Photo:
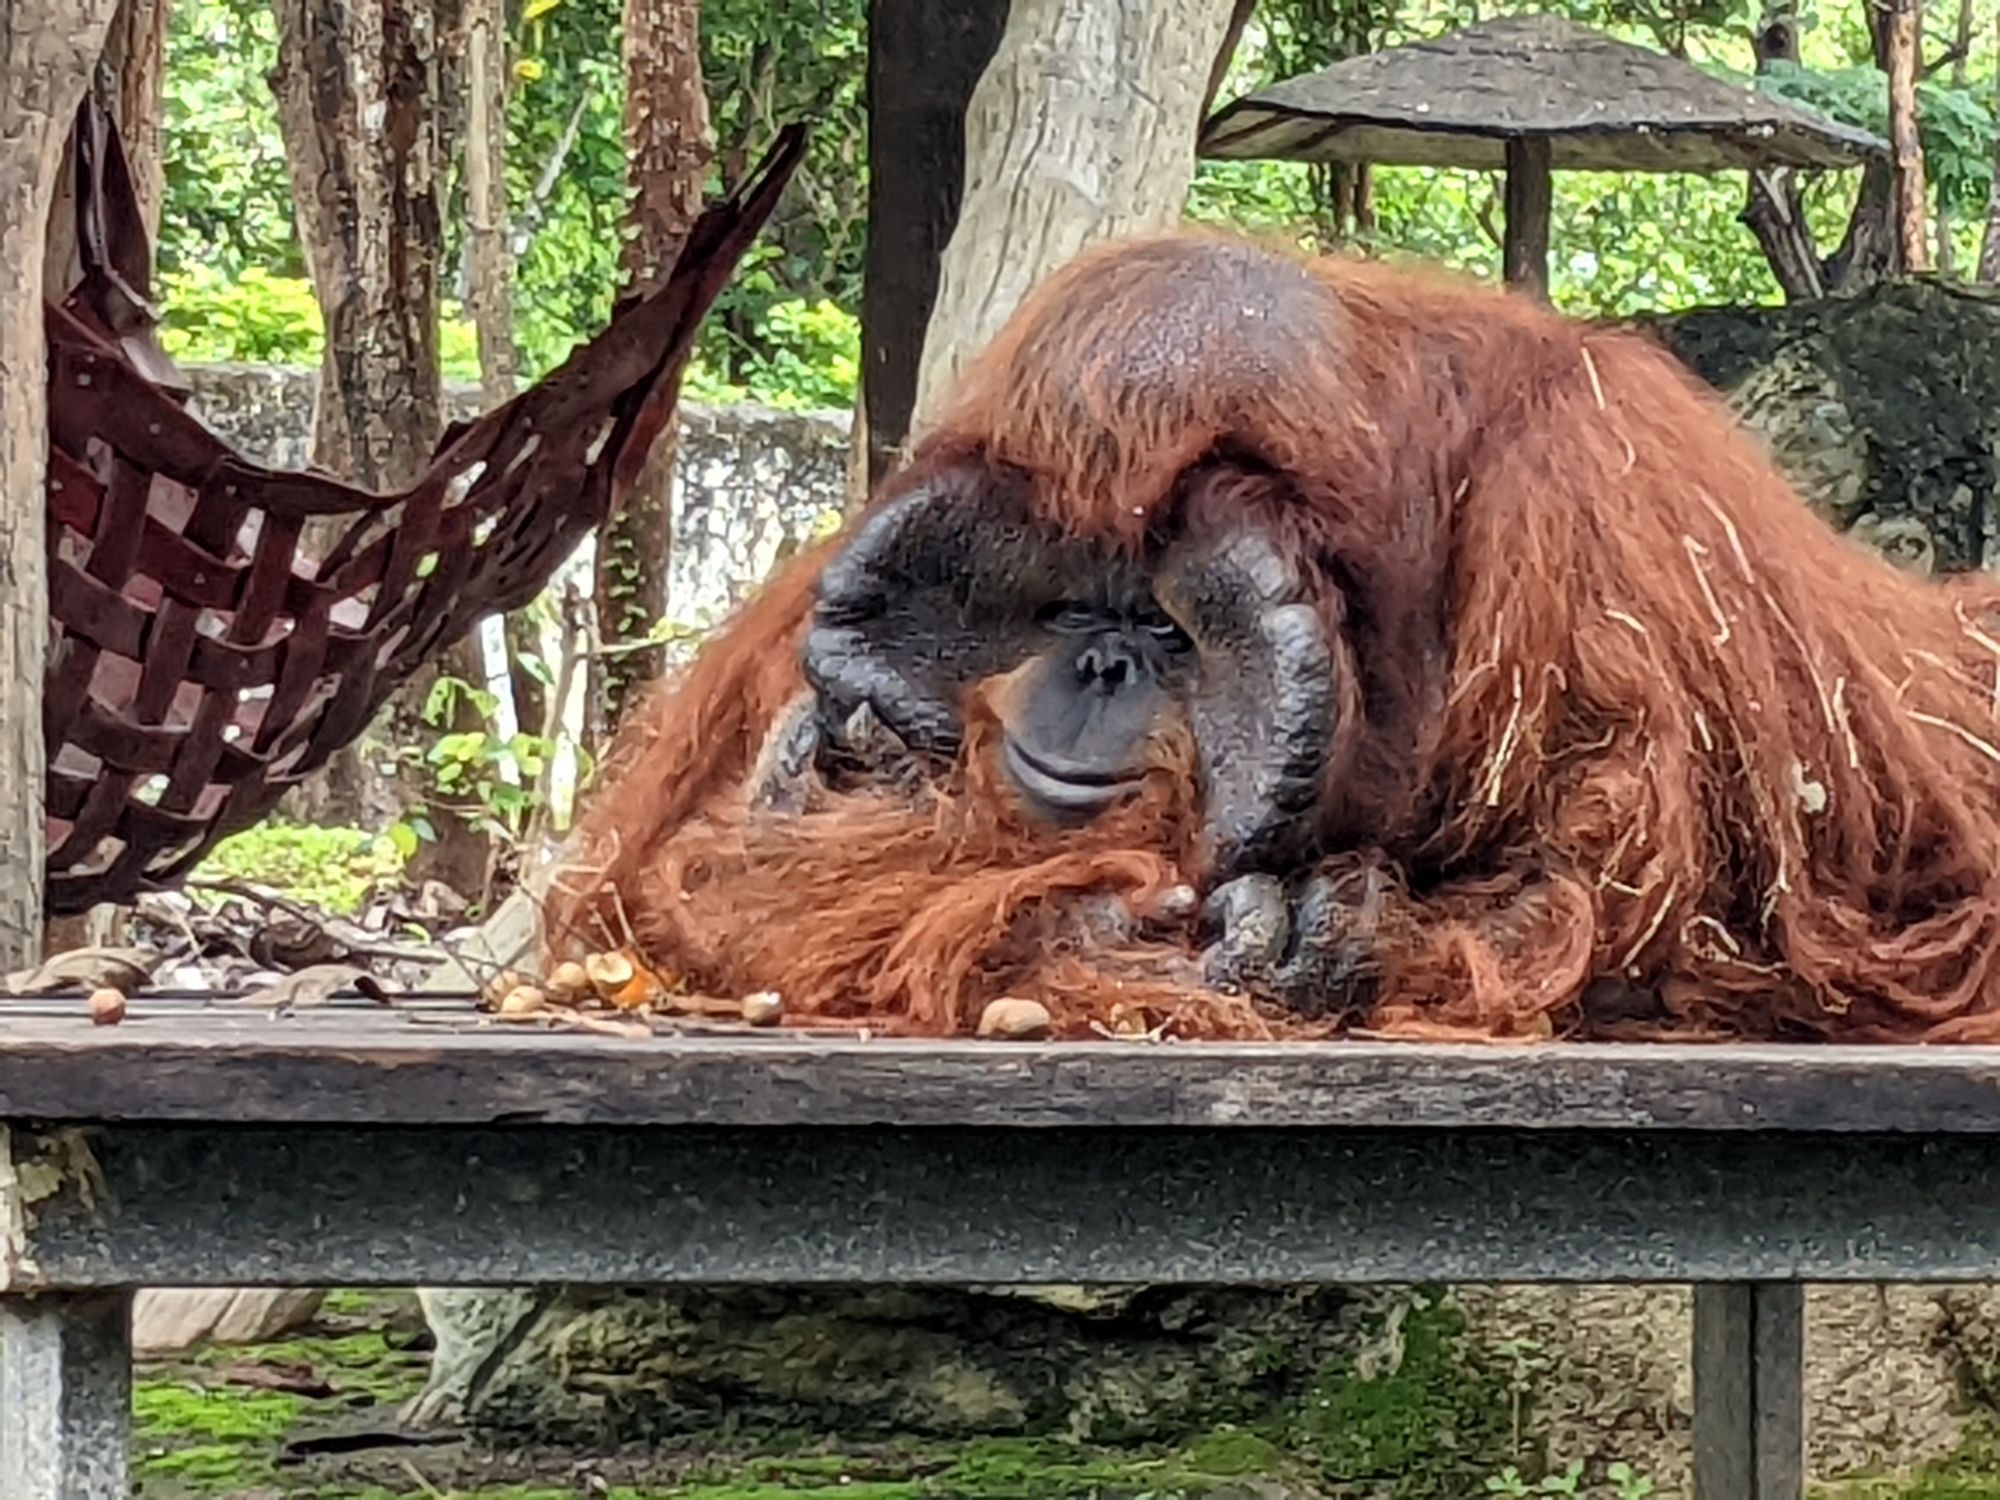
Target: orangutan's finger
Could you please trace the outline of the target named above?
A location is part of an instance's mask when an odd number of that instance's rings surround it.
[[[1201,965],[1205,981],[1220,989],[1257,989],[1288,948],[1290,916],[1283,886],[1272,876],[1253,873],[1222,884],[1211,894],[1203,909],[1204,922],[1220,934],[1202,954]]]
[[[1310,809],[1319,801],[1344,691],[1333,634],[1319,607],[1305,597],[1296,568],[1272,537],[1247,525],[1207,542],[1182,544],[1168,553],[1155,580],[1156,597],[1195,642],[1198,664],[1190,687],[1189,708],[1202,753],[1209,857],[1221,870],[1294,865],[1304,857],[1311,829]]]
[[[815,696],[811,691],[797,694],[779,714],[767,736],[749,780],[748,803],[752,812],[803,813],[822,784],[815,765],[823,740]]]
[[[1375,975],[1384,891],[1378,874],[1372,870],[1364,872],[1361,885],[1323,873],[1309,877],[1292,906],[1290,949],[1269,972],[1272,997],[1301,1016],[1318,1019],[1349,1013],[1365,1003]]]

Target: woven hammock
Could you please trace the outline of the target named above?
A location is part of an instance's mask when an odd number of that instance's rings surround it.
[[[316,473],[275,471],[244,459],[183,409],[186,390],[154,337],[148,246],[121,143],[108,118],[87,103],[74,135],[80,283],[46,311],[49,386],[48,553],[52,628],[44,697],[47,780],[47,909],[60,916],[176,884],[217,841],[262,819],[289,789],[358,737],[402,681],[490,613],[522,607],[621,502],[675,408],[678,379],[701,321],[772,211],[803,154],[804,130],[788,127],[747,182],[703,212],[660,288],[617,309],[606,329],[530,390],[474,421],[447,431],[422,479],[402,494],[367,493]],[[316,557],[300,548],[307,523],[337,538]]]

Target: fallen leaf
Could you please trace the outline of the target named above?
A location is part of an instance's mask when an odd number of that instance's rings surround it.
[[[34,968],[10,974],[5,982],[8,993],[18,996],[46,995],[73,988],[87,991],[113,987],[128,993],[146,982],[163,959],[163,955],[144,949],[128,947],[85,947],[56,955]]]
[[[236,1363],[221,1367],[217,1373],[224,1382],[235,1385],[299,1395],[311,1399],[328,1399],[339,1394],[339,1388],[326,1380],[308,1365],[293,1363],[274,1364]]]
[[[392,999],[379,982],[365,970],[349,964],[322,964],[303,969],[241,997],[242,1003],[287,1010],[303,1005],[323,1004],[344,991],[356,991],[381,1004],[393,1004]]]

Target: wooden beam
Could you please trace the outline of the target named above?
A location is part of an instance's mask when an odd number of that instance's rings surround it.
[[[1507,284],[1545,301],[1548,294],[1548,268],[1552,195],[1552,150],[1547,139],[1514,139],[1506,142],[1504,276]]]
[[[869,197],[862,312],[862,402],[866,415],[868,485],[878,482],[909,432],[925,335],[937,291],[940,257],[957,221],[964,180],[964,120],[971,94],[995,51],[1009,12],[1007,0],[962,0],[945,6],[933,0],[871,0],[868,69]]]

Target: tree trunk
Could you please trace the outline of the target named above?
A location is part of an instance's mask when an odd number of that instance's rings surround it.
[[[1810,300],[1855,287],[1893,271],[1898,257],[1894,207],[1898,175],[1890,163],[1872,159],[1864,166],[1860,186],[1841,243],[1831,255],[1822,257],[1810,231],[1796,174],[1783,168],[1752,172],[1748,200],[1741,219],[1754,233],[1788,301]],[[1758,72],[1766,71],[1772,60],[1799,61],[1799,23],[1796,0],[1770,0],[1754,39]],[[1867,16],[1876,63],[1886,73],[1891,72],[1891,28],[1882,9],[1870,6]]]
[[[549,691],[545,678],[551,667],[534,605],[516,611],[504,620],[504,631],[508,655],[509,679],[516,717],[523,732],[538,735],[542,733],[548,715]],[[539,665],[539,671],[528,664],[530,658]]]
[[[1213,62],[1197,118],[1199,125],[1214,109],[1241,41],[1242,33],[1255,8],[1255,0],[1233,0],[1224,28],[1222,38]]]
[[[92,72],[90,89],[99,106],[118,127],[148,243],[157,249],[157,231],[164,200],[163,95],[166,32],[171,0],[120,0]],[[73,141],[68,139],[54,183],[54,195],[50,210],[45,283],[53,289],[71,286],[82,273],[75,240]]]
[[[507,182],[507,107],[509,76],[503,0],[465,0],[465,197],[467,208],[468,301],[477,339],[483,406],[491,410],[515,396],[519,371],[511,287],[510,210]],[[503,620],[509,684],[517,721],[523,733],[541,733],[546,699],[540,682],[523,663],[524,654],[540,658],[541,651],[533,609],[530,605]],[[460,667],[472,666],[472,658],[462,657]]]
[[[997,52],[973,94],[966,122],[966,188],[959,219],[942,259],[939,290],[927,333],[917,395],[918,423],[925,419],[966,360],[994,334],[1031,286],[1090,244],[1107,237],[1168,227],[1179,221],[1195,168],[1194,145],[1203,99],[1233,9],[1225,0],[1016,0]]]
[[[1813,300],[1824,293],[1824,267],[1806,219],[1802,193],[1795,171],[1778,166],[1749,172],[1748,200],[1741,218],[1756,238],[1787,300]],[[1799,23],[1795,0],[1777,0],[1761,20],[1753,39],[1756,72],[1765,74],[1773,62],[1784,61],[1796,64],[1799,60]]]
[[[997,47],[1007,21],[1008,0],[961,0],[946,6],[931,0],[870,0],[868,18],[867,132],[868,184],[862,310],[862,366],[859,405],[865,413],[858,485],[864,491],[880,481],[901,455],[915,411],[925,330],[935,305],[941,257],[961,209],[966,173],[965,119],[972,93]]]
[[[273,82],[295,191],[300,233],[325,320],[326,353],[314,441],[314,463],[365,487],[387,491],[410,483],[424,470],[443,427],[438,335],[443,168],[438,121],[444,95],[440,45],[453,28],[443,0],[275,0],[280,42]]]
[[[169,0],[119,0],[93,70],[89,89],[97,105],[117,127],[149,250],[157,250],[157,228],[164,197],[162,121],[165,39]],[[76,240],[75,135],[68,135],[53,183],[42,285],[53,295],[61,295],[81,277],[82,267]],[[50,954],[117,942],[121,910],[107,904],[73,916],[49,919],[44,929],[43,951]]]
[[[0,709],[0,963],[11,969],[36,960],[42,939],[46,767],[41,705],[49,624],[45,555],[46,377],[42,298],[50,207],[56,172],[115,8],[111,0],[0,0],[0,191],[0,665],[4,678],[4,704]]]
[[[295,192],[300,230],[327,331],[314,438],[314,463],[367,488],[391,492],[422,474],[443,428],[438,329],[447,104],[452,96],[446,60],[457,29],[456,0],[276,0],[280,47],[273,79]],[[425,845],[413,873],[476,896],[488,867],[487,838],[473,823],[448,809],[432,809],[436,840]],[[389,706],[388,742],[401,748],[422,745],[432,736],[420,712],[440,673],[483,682],[475,636],[450,647],[434,670],[421,672]],[[420,774],[406,774],[405,800],[429,799]],[[359,757],[343,756],[352,775]]]
[[[1950,73],[1951,86],[1957,91],[1965,87],[1974,18],[1973,0],[1959,0]],[[1948,278],[1956,273],[1956,255],[1952,206],[1939,184],[1935,229],[1936,263],[1939,274]]]
[[[1976,275],[1979,282],[1990,284],[2000,280],[2000,140],[1996,140],[1993,174],[1989,191],[1989,202]],[[1995,109],[2000,112],[2000,81],[1996,81]]]
[[[640,296],[652,290],[671,265],[699,209],[713,150],[701,62],[698,0],[624,0],[624,42],[627,85],[628,235],[623,259],[628,292]],[[672,481],[678,427],[670,423],[656,442],[637,483],[599,537],[595,591],[600,644],[616,654],[599,654],[592,698],[601,737],[614,729],[633,694],[665,671],[664,651],[658,646],[624,649],[646,638],[666,612],[672,533]]]
[[[466,95],[466,197],[470,309],[477,337],[483,402],[490,409],[513,397],[520,360],[514,338],[510,276],[509,211],[506,174],[508,74],[503,4],[498,0],[466,0],[465,23]]]
[[[1915,87],[1921,43],[1921,11],[1918,0],[1891,0],[1887,21],[1890,137],[1894,155],[1894,216],[1897,262],[1903,273],[1920,273],[1930,270],[1931,263],[1924,153],[1918,132],[1918,110]]]

